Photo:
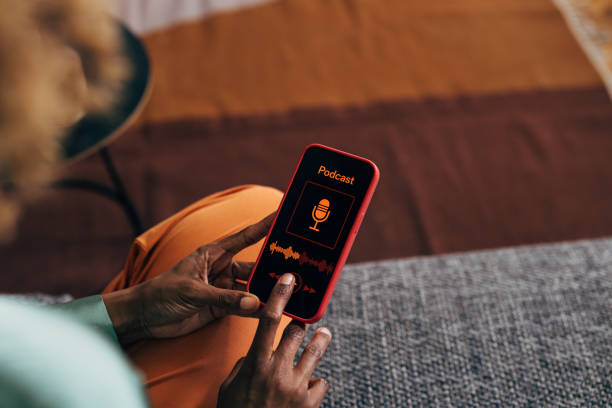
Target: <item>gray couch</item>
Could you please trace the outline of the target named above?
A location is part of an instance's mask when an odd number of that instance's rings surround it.
[[[327,312],[321,323],[331,328],[334,338],[316,374],[330,380],[331,391],[325,402],[325,407],[350,407],[467,406],[481,407],[514,406],[557,407],[612,406],[612,239],[526,247],[443,256],[407,259],[349,265],[343,272]]]

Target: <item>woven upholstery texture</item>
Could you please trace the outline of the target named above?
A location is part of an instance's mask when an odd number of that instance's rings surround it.
[[[431,257],[416,258],[349,265],[345,267],[325,316],[316,326],[325,325],[331,329],[334,338],[315,374],[329,380],[331,389],[324,403],[325,407],[502,406],[553,406],[557,407],[612,406],[612,240],[595,240]]]

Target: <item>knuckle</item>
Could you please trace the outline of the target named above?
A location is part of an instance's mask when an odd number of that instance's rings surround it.
[[[323,349],[318,345],[313,343],[309,343],[304,349],[304,353],[306,353],[310,354],[316,358],[318,359],[322,357],[323,353]]]
[[[273,370],[265,370],[259,371],[259,369],[255,378],[256,382],[260,385],[261,388],[268,390],[276,390],[277,386],[277,380],[275,377]]]
[[[291,397],[295,395],[295,388],[288,382],[290,381],[279,381],[277,385],[277,389],[280,394],[283,395],[287,397]]]
[[[268,309],[264,311],[262,317],[262,321],[266,324],[277,324],[281,317],[281,313],[277,311]]]
[[[217,304],[220,306],[231,307],[236,306],[239,302],[239,297],[232,293],[222,292],[224,293],[219,293],[217,299]]]
[[[306,389],[304,388],[300,388],[302,389],[296,390],[293,394],[293,400],[302,403],[308,403],[308,394]]]
[[[286,328],[284,332],[284,336],[289,340],[302,341],[304,337],[305,333],[305,331],[303,327],[293,324],[289,324]]]
[[[278,284],[275,289],[275,293],[280,296],[284,296],[283,297],[291,293],[292,291],[292,286],[287,284]]]
[[[298,388],[293,392],[291,396],[292,400],[292,406],[303,407],[316,407],[316,400],[310,397],[307,387],[303,386]]]
[[[287,377],[282,375],[280,372],[276,371],[274,374],[269,377],[268,383],[269,387],[274,390],[278,393],[285,396],[292,396],[295,392],[295,388],[292,381]]]

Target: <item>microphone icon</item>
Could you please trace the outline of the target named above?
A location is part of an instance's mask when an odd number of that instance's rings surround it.
[[[315,222],[314,226],[309,226],[309,229],[316,231],[320,231],[317,228],[318,223],[323,222],[327,220],[330,214],[329,208],[330,204],[329,200],[325,199],[321,199],[317,205],[313,207],[312,217]]]

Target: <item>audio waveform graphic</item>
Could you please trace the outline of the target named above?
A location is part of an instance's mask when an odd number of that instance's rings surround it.
[[[334,264],[329,264],[324,260],[317,260],[309,257],[306,252],[298,252],[293,250],[292,245],[286,248],[279,246],[277,240],[269,245],[270,253],[274,254],[276,252],[281,253],[287,260],[291,258],[292,259],[298,261],[300,266],[304,264],[310,265],[316,267],[320,273],[324,272],[328,275],[333,272],[334,268]]]
[[[272,254],[276,252],[282,253],[286,259],[293,258],[291,259],[299,260],[300,256],[300,253],[298,252],[293,251],[292,246],[287,247],[289,248],[284,248],[278,245],[276,240],[275,242],[271,243],[269,249]]]

